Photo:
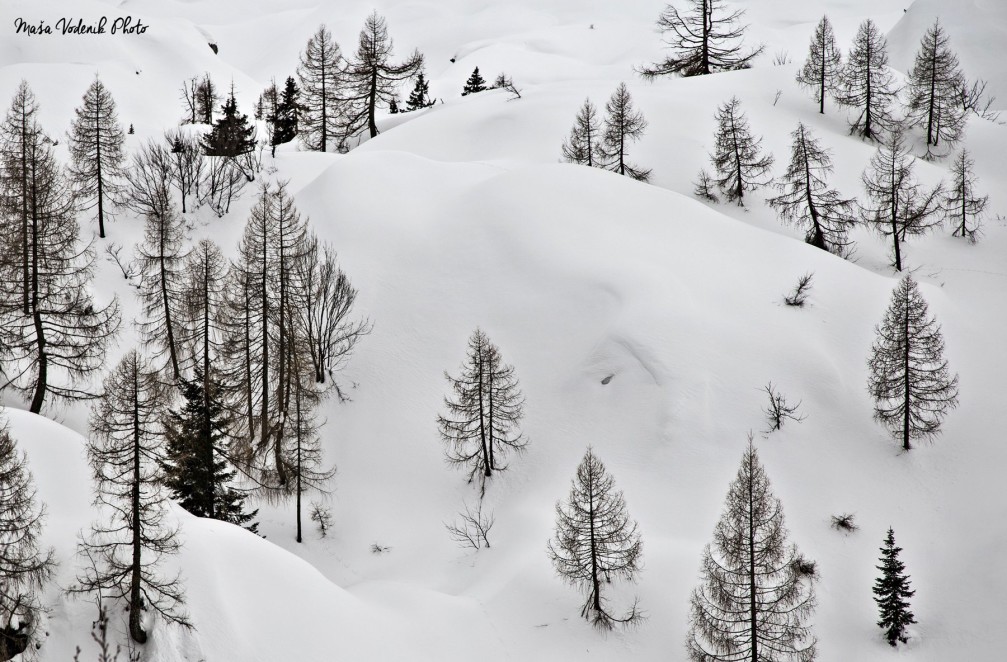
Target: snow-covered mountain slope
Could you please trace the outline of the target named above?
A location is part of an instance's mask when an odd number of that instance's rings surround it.
[[[131,15],[150,25],[145,35],[7,36],[0,42],[0,93],[27,77],[40,99],[45,128],[60,135],[95,70],[116,96],[122,122],[137,126],[130,147],[178,123],[181,80],[208,70],[221,85],[232,79],[245,111],[269,80],[291,74],[308,35],[324,20],[345,52],[353,52],[361,21],[374,7],[386,16],[399,55],[418,47],[426,56],[432,94],[445,102],[422,112],[383,118],[381,135],[345,155],[306,153],[289,144],[267,161],[263,178],[289,180],[299,208],[337,251],[359,293],[358,310],[375,324],[342,375],[351,401],[325,405],[324,450],[339,469],[330,499],[335,530],[296,544],[290,506],[262,506],[264,539],[175,510],[186,543],[176,563],[185,580],[194,633],[158,625],[148,649],[151,660],[582,660],[684,660],[688,597],[750,429],[785,509],[790,535],[821,572],[814,625],[822,661],[997,659],[1007,640],[1002,627],[1007,574],[994,560],[1007,546],[998,474],[1007,452],[998,440],[1006,356],[997,337],[1007,317],[1007,228],[993,217],[974,247],[942,231],[908,244],[908,261],[944,331],[950,365],[961,377],[961,401],[936,442],[904,454],[873,421],[866,388],[868,351],[895,282],[884,241],[860,229],[856,259],[846,262],[806,245],[755,196],[745,207],[701,204],[690,195],[696,172],[709,162],[716,106],[735,94],[782,172],[796,121],[804,121],[834,153],[836,186],[847,195],[861,195],[860,175],[875,148],[847,135],[846,113],[830,105],[824,117],[793,81],[816,21],[828,11],[843,49],[868,15],[891,33],[893,65],[904,67],[933,14],[975,29],[954,0],[733,3],[749,9],[751,43],[766,41],[766,54],[751,71],[642,83],[632,68],[662,55],[653,23],[663,3],[479,1],[342,3],[188,2],[16,2],[0,6],[0,21]],[[490,549],[474,553],[457,548],[443,528],[477,493],[445,462],[434,422],[448,388],[442,371],[456,372],[474,327],[482,327],[516,369],[527,403],[528,451],[490,485],[486,500],[497,516]],[[644,569],[636,586],[614,588],[616,605],[636,594],[649,617],[637,630],[602,636],[577,616],[582,597],[555,577],[545,553],[557,499],[565,498],[577,463],[589,444],[610,469],[644,535]],[[59,585],[74,581],[76,533],[93,519],[83,444],[87,409],[74,407],[54,413],[68,428],[9,408],[13,432],[26,450],[50,514],[45,536],[61,560]],[[622,80],[650,124],[631,160],[654,170],[653,185],[559,162],[560,147],[585,96],[601,107]],[[871,591],[881,538],[893,525],[915,588],[913,639],[896,654],[881,638]],[[1006,208],[1005,127],[972,119],[965,138],[995,214]],[[61,598],[56,586],[43,660],[68,660],[78,643],[88,652],[92,604]],[[248,192],[226,218],[194,213],[194,238],[212,236],[232,255],[251,202]],[[772,380],[808,417],[762,439],[763,386]],[[497,90],[460,98],[461,85],[475,65],[489,78],[505,70],[523,92],[519,100]],[[1005,71],[993,48],[973,49],[948,28],[971,74],[1001,81]],[[139,310],[115,265],[102,259],[95,287],[99,297],[120,296],[127,320]],[[143,236],[140,222],[125,212],[111,227],[108,239],[130,247]],[[797,311],[781,299],[805,272],[815,272],[810,305]],[[829,528],[830,515],[853,511],[861,530],[845,536]],[[946,176],[947,163],[916,163],[926,183]],[[788,53],[789,65],[771,66],[776,53]],[[981,29],[1004,27],[993,12]],[[122,349],[136,340],[124,325]]]

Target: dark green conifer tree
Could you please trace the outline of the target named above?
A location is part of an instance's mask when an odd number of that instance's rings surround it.
[[[466,82],[461,95],[464,96],[474,93],[482,92],[486,90],[486,80],[480,75],[478,66],[476,67]]]
[[[909,640],[905,632],[906,626],[917,622],[909,607],[908,599],[914,595],[915,591],[909,589],[909,576],[905,574],[905,564],[897,557],[903,548],[895,546],[893,529],[889,528],[881,553],[880,565],[875,567],[882,571],[882,576],[877,579],[873,590],[879,609],[879,617],[878,626],[884,629],[888,643],[894,647],[897,641],[905,643]]]
[[[249,524],[259,511],[245,512],[246,494],[229,486],[236,474],[227,461],[229,420],[220,398],[222,391],[218,378],[212,374],[206,381],[197,367],[193,379],[180,382],[182,401],[180,407],[169,412],[165,424],[166,435],[164,471],[164,483],[181,506],[196,516],[221,520],[244,526],[256,533],[257,523]],[[204,390],[206,382],[211,386]]]

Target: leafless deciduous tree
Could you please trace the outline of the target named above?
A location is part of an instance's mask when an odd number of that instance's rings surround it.
[[[782,505],[774,494],[750,437],[737,476],[729,488],[723,513],[714,530],[713,542],[704,549],[701,569],[702,583],[692,592],[690,626],[686,646],[690,659],[696,662],[735,662],[763,660],[811,662],[816,656],[816,640],[806,622],[813,612],[815,601],[812,580],[800,568],[802,558],[793,544],[788,544]]]
[[[84,95],[82,106],[75,109],[76,116],[67,135],[71,160],[69,171],[82,210],[96,208],[99,233],[99,237],[105,237],[105,220],[109,215],[109,208],[115,205],[122,196],[121,177],[121,168],[125,160],[123,149],[124,133],[118,121],[114,99],[97,76]]]
[[[599,164],[599,160],[601,124],[597,115],[597,111],[590,99],[585,99],[584,103],[578,112],[575,122],[568,139],[564,140],[562,147],[562,156],[565,161],[593,167]]]
[[[888,429],[894,439],[900,441],[904,450],[910,450],[914,440],[934,438],[939,432],[941,423],[947,412],[958,405],[958,376],[950,374],[944,354],[944,342],[940,327],[934,318],[929,315],[927,305],[911,275],[906,274],[893,291],[892,299],[881,323],[876,329],[877,336],[868,359],[869,375],[868,389],[875,402],[874,418]]]
[[[601,165],[607,169],[640,181],[647,181],[651,173],[651,169],[643,169],[628,162],[628,150],[629,144],[639,139],[647,127],[647,123],[642,114],[633,107],[632,99],[625,83],[621,83],[606,104],[606,115],[603,121],[603,130],[600,142]]]
[[[495,522],[495,518],[492,513],[483,514],[483,502],[481,498],[475,511],[467,503],[463,512],[459,514],[460,519],[445,525],[450,537],[461,546],[478,550],[483,547],[490,548],[490,543],[487,537]]]
[[[52,576],[56,565],[53,550],[41,548],[40,540],[46,509],[38,500],[33,478],[29,470],[25,454],[18,449],[5,420],[0,419],[0,659],[8,660],[22,652],[34,650],[42,642],[43,634],[39,628],[43,610],[41,595],[45,586]]]
[[[327,28],[323,23],[308,41],[301,55],[297,73],[301,89],[302,113],[299,119],[298,135],[308,149],[326,151],[339,144],[341,132],[340,96],[343,85],[346,65],[339,46],[333,39]]]
[[[770,382],[762,389],[767,393],[768,403],[764,411],[766,416],[767,426],[766,434],[781,429],[784,423],[789,419],[799,423],[805,419],[805,415],[797,413],[802,402],[794,404],[788,403],[785,396],[777,390],[775,386]]]
[[[974,172],[974,162],[967,150],[963,150],[955,156],[951,166],[952,181],[942,201],[945,218],[953,228],[953,235],[966,238],[970,243],[975,243],[981,231],[981,225],[988,202],[988,195],[978,195],[976,188],[978,179]]]
[[[782,218],[805,232],[805,239],[807,243],[840,256],[847,256],[852,246],[847,234],[857,222],[855,214],[855,199],[843,199],[837,190],[828,188],[827,178],[832,174],[833,166],[829,151],[823,148],[806,127],[801,122],[791,135],[793,140],[790,164],[782,177],[775,185],[781,194],[766,201]]]
[[[455,378],[445,372],[445,377],[452,386],[453,395],[445,398],[446,415],[438,416],[438,426],[442,440],[447,444],[446,456],[449,463],[465,467],[469,470],[469,482],[478,479],[481,494],[485,494],[486,482],[495,472],[505,470],[508,466],[503,463],[509,451],[521,452],[529,442],[517,429],[523,414],[523,401],[513,366],[504,364],[499,350],[480,329],[476,329],[468,341],[468,355],[459,377]]]
[[[949,38],[936,19],[924,36],[908,79],[909,102],[908,107],[908,126],[923,126],[926,132],[927,158],[933,158],[932,148],[937,146],[942,140],[952,145],[962,137],[967,112],[958,102],[958,96],[965,80],[960,68],[957,56],[949,47]]]
[[[163,557],[178,552],[179,542],[175,529],[166,524],[167,497],[160,484],[159,467],[163,457],[163,418],[167,405],[164,388],[156,371],[134,350],[130,350],[105,380],[104,393],[95,405],[90,418],[91,436],[87,450],[96,485],[96,505],[103,509],[106,520],[96,522],[81,544],[81,553],[96,561],[92,567],[82,567],[74,593],[97,592],[102,596],[124,601],[128,608],[129,632],[133,640],[142,644],[148,639],[143,615],[155,615],[187,628],[192,626],[183,608],[184,598],[180,577],[164,577],[159,567]]]
[[[739,205],[743,204],[744,191],[753,190],[770,182],[769,170],[774,162],[773,156],[760,154],[761,138],[753,137],[746,117],[740,108],[740,99],[733,97],[719,107],[716,116],[718,127],[715,137],[715,149],[711,157],[716,172],[715,179],[719,187],[729,201],[737,200]]]
[[[841,104],[852,109],[859,114],[850,126],[850,134],[857,133],[867,139],[878,140],[893,122],[891,107],[897,100],[897,91],[892,74],[888,69],[887,41],[872,19],[866,19],[860,26],[843,72],[843,88],[838,99]]]
[[[646,78],[677,73],[684,76],[702,75],[728,70],[744,69],[750,67],[750,61],[763,51],[763,45],[753,49],[744,48],[743,35],[747,26],[740,25],[739,21],[744,14],[743,10],[730,11],[726,9],[722,0],[687,0],[688,10],[684,17],[675,6],[667,5],[657,20],[659,30],[666,35],[665,42],[673,53],[664,60],[649,67],[638,68],[638,72]]]
[[[935,228],[940,220],[935,214],[940,208],[942,184],[926,190],[916,179],[913,173],[914,158],[910,153],[900,126],[895,124],[879,146],[862,178],[870,200],[870,205],[862,208],[865,222],[869,223],[884,237],[892,237],[892,267],[901,272],[903,263],[901,244],[910,236],[923,234]]]
[[[371,138],[377,136],[376,113],[380,106],[389,104],[397,95],[398,86],[418,73],[423,65],[423,57],[417,50],[400,63],[392,63],[393,43],[388,35],[386,20],[375,11],[368,16],[360,33],[357,52],[345,70],[346,92],[342,97],[345,107],[345,119],[342,129],[344,142],[366,129]]]
[[[842,80],[841,52],[836,43],[832,25],[827,16],[823,16],[816,28],[810,44],[808,56],[796,79],[800,85],[814,92],[815,100],[819,102],[819,112],[823,115],[826,95],[837,96]]]
[[[90,287],[94,255],[89,244],[80,243],[73,198],[66,176],[54,157],[50,141],[36,121],[37,105],[28,85],[22,81],[4,123],[0,152],[7,177],[2,178],[7,204],[3,210],[17,220],[17,231],[0,235],[0,289],[0,347],[6,348],[5,383],[30,398],[30,411],[40,413],[46,398],[73,399],[92,397],[87,380],[103,365],[107,340],[117,331],[119,322],[118,302],[114,299],[102,308],[91,296]]]
[[[567,503],[556,504],[557,518],[555,536],[547,544],[548,553],[558,574],[567,582],[585,592],[587,597],[580,614],[601,629],[612,629],[615,625],[635,623],[643,618],[636,601],[625,615],[618,617],[609,612],[601,589],[614,577],[632,581],[641,567],[642,543],[636,522],[630,519],[622,492],[615,489],[614,480],[589,447],[578,468]]]

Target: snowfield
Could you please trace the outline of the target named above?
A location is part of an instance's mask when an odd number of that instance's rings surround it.
[[[315,660],[597,660],[684,661],[689,596],[750,431],[785,511],[791,539],[820,571],[814,626],[821,662],[1000,660],[1006,647],[1007,539],[1002,486],[1007,296],[1007,127],[972,117],[964,137],[991,209],[978,244],[970,245],[945,228],[905,244],[906,262],[943,329],[950,368],[960,376],[960,406],[947,416],[941,437],[906,454],[873,419],[867,387],[867,355],[896,281],[885,240],[859,227],[855,257],[846,261],[809,246],[764,203],[768,188],[746,198],[746,206],[702,203],[691,194],[697,172],[710,163],[717,106],[735,94],[780,175],[789,159],[790,134],[800,119],[833,152],[835,188],[863,199],[860,177],[876,147],[848,135],[847,113],[828,100],[825,115],[794,81],[816,22],[827,11],[845,53],[861,20],[870,16],[888,33],[892,68],[905,75],[925,28],[939,15],[968,76],[987,79],[1005,107],[1007,8],[992,0],[789,0],[731,2],[748,10],[748,43],[765,42],[765,52],[748,71],[644,82],[632,70],[663,55],[654,22],[664,3],[590,0],[376,0],[369,2],[194,0],[3,2],[0,9],[0,98],[6,106],[19,80],[26,77],[40,101],[42,126],[61,138],[95,71],[115,97],[130,149],[178,124],[182,80],[208,71],[223,90],[233,80],[241,111],[249,114],[261,89],[294,73],[300,49],[322,21],[347,55],[355,50],[358,30],[372,8],[385,15],[398,57],[418,48],[425,56],[431,94],[444,104],[382,119],[380,135],[343,155],[305,152],[294,142],[263,158],[265,181],[286,181],[314,231],[333,244],[359,295],[355,310],[374,324],[340,377],[350,401],[326,401],[322,437],[327,460],[338,466],[331,496],[309,497],[332,508],[333,530],[324,540],[305,517],[306,540],[295,543],[292,504],[260,504],[261,537],[172,507],[185,543],[166,567],[183,575],[194,632],[155,622],[142,659],[162,661]],[[482,328],[514,367],[527,401],[523,428],[531,443],[488,488],[486,502],[497,518],[488,550],[458,548],[443,528],[479,493],[445,461],[435,422],[473,329]],[[577,615],[584,598],[557,578],[544,550],[555,522],[554,503],[567,497],[577,464],[589,444],[611,472],[643,534],[643,570],[636,585],[612,585],[615,610],[638,596],[648,619],[635,629],[602,635]],[[88,407],[77,404],[34,417],[13,393],[0,394],[48,510],[45,538],[60,562],[41,660],[95,659],[89,632],[96,606],[60,592],[75,581],[77,533],[96,517],[84,447]],[[560,147],[585,96],[600,108],[622,80],[650,125],[629,160],[654,171],[651,185],[560,161]],[[881,542],[892,525],[914,587],[912,639],[895,651],[883,640],[871,591]],[[51,23],[70,15],[89,21],[131,14],[150,26],[144,35],[14,35],[15,18]],[[107,258],[96,233],[98,299],[121,298],[124,324],[110,361],[136,343],[134,290]],[[251,187],[221,220],[204,208],[192,214],[193,240],[210,236],[232,257],[254,196]],[[763,387],[771,380],[808,418],[765,436]],[[461,98],[460,89],[475,65],[489,81],[504,70],[522,92],[518,100],[499,89]],[[131,248],[142,239],[143,221],[123,210],[102,239]],[[781,299],[807,271],[815,274],[808,306],[791,309]],[[947,177],[948,158],[914,164],[925,185]],[[846,535],[830,528],[830,515],[853,512],[860,530]],[[127,644],[123,612],[111,613],[116,642]],[[911,133],[915,154],[923,153],[919,131]]]

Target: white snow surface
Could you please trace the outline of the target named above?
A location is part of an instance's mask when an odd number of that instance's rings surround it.
[[[789,157],[789,134],[801,119],[834,152],[836,186],[847,195],[864,196],[859,178],[875,147],[847,135],[846,113],[830,102],[825,113],[793,82],[816,20],[829,13],[844,52],[862,19],[872,17],[890,34],[893,65],[904,73],[923,31],[940,14],[969,73],[1004,89],[1003,4],[994,0],[780,0],[731,4],[749,9],[750,41],[767,47],[751,71],[643,83],[632,69],[663,55],[654,23],[663,3],[589,0],[381,0],[374,2],[191,0],[99,2],[6,0],[0,7],[0,98],[8,99],[23,76],[39,97],[44,127],[61,136],[95,71],[114,93],[123,125],[135,124],[129,148],[178,124],[180,82],[208,70],[223,90],[232,80],[245,113],[268,82],[294,73],[299,51],[320,22],[326,22],[345,53],[353,53],[362,19],[374,8],[386,16],[397,54],[423,51],[436,107],[382,119],[382,134],[344,155],[302,152],[294,143],[265,158],[264,180],[286,180],[310,226],[337,248],[342,265],[360,292],[357,311],[375,324],[340,377],[351,401],[325,404],[324,450],[339,469],[330,497],[311,497],[332,507],[334,529],[324,540],[306,519],[306,541],[293,542],[293,505],[261,505],[262,537],[173,508],[185,542],[181,554],[166,567],[183,575],[194,632],[154,622],[143,659],[161,660],[684,660],[689,595],[750,430],[786,514],[791,539],[821,572],[814,624],[821,662],[1000,660],[1007,645],[1007,570],[998,560],[1007,550],[1001,475],[1007,452],[1000,438],[1007,357],[1000,335],[1007,318],[1007,231],[998,215],[1007,209],[1007,128],[970,119],[966,139],[993,211],[976,246],[941,231],[906,244],[906,258],[945,334],[949,364],[960,375],[961,401],[936,441],[905,454],[872,419],[865,359],[898,276],[887,266],[887,244],[866,230],[858,230],[856,259],[845,261],[808,246],[754,194],[744,207],[702,204],[691,195],[695,174],[709,163],[716,106],[735,94],[781,174]],[[491,482],[486,499],[496,518],[488,551],[460,550],[443,528],[477,493],[445,460],[434,422],[448,388],[442,372],[456,372],[473,328],[482,327],[516,369],[527,403],[528,451]],[[636,629],[603,635],[577,616],[583,597],[556,577],[545,553],[557,500],[566,498],[576,466],[589,444],[612,473],[644,538],[644,567],[635,585],[612,585],[614,609],[638,596],[649,618]],[[3,393],[12,430],[26,453],[49,513],[44,537],[61,561],[41,660],[94,659],[89,633],[94,604],[62,596],[81,561],[73,555],[78,533],[96,516],[83,448],[88,408],[74,405],[34,417],[11,393]],[[654,172],[650,185],[559,161],[560,147],[585,96],[601,107],[622,80],[651,125],[630,159]],[[871,592],[879,546],[892,525],[916,592],[910,642],[895,652],[883,641]],[[150,26],[144,35],[13,35],[14,19],[54,24],[59,17],[130,16]],[[95,296],[121,298],[125,323],[111,359],[135,343],[136,296],[113,265],[100,256]],[[193,240],[209,235],[233,255],[252,197],[249,191],[224,219],[195,211]],[[762,386],[771,381],[800,406],[807,419],[764,437]],[[461,98],[460,87],[475,65],[489,81],[505,70],[523,92],[520,100],[498,90]],[[122,211],[106,239],[130,248],[142,238],[142,222]],[[789,309],[781,300],[805,271],[815,273],[809,306]],[[920,178],[929,184],[947,176],[947,159],[915,163]],[[853,512],[861,529],[847,536],[829,528],[829,517]],[[115,611],[112,632],[125,645],[123,613]]]

